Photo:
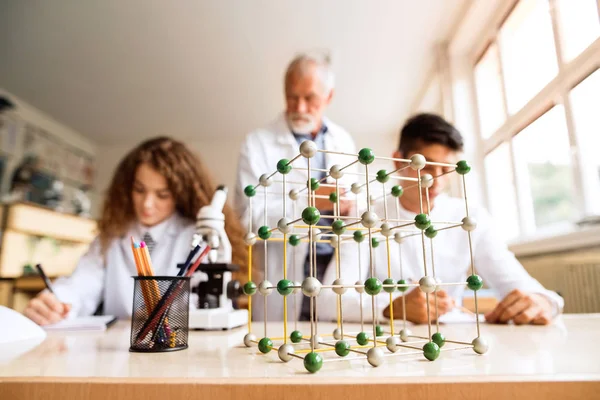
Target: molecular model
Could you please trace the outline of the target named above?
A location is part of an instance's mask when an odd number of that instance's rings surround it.
[[[295,358],[301,359],[306,369],[312,373],[319,371],[324,363],[330,360],[364,358],[374,367],[382,365],[385,357],[421,353],[430,361],[438,359],[442,347],[446,346],[444,350],[458,350],[472,348],[477,354],[484,354],[488,348],[486,341],[480,336],[479,320],[475,317],[477,336],[470,342],[448,340],[439,330],[438,320],[433,328],[429,314],[429,295],[445,285],[465,285],[474,292],[476,315],[478,310],[477,292],[483,285],[482,279],[476,274],[472,259],[471,231],[475,229],[477,223],[468,213],[465,176],[471,169],[467,161],[459,161],[456,165],[429,162],[419,153],[408,159],[376,157],[370,148],[362,148],[357,155],[318,149],[313,141],[304,141],[299,148],[299,154],[290,160],[282,159],[277,163],[276,172],[260,175],[259,184],[246,186],[244,192],[249,202],[249,225],[245,240],[249,248],[248,281],[242,289],[248,297],[249,331],[243,340],[247,348],[257,344],[260,351],[265,354],[276,349],[282,362],[288,362]],[[470,275],[465,282],[451,283],[436,279],[432,247],[430,269],[426,260],[425,240],[432,241],[440,229],[460,228],[466,231],[471,255]],[[423,291],[427,296],[428,337],[414,336],[406,326],[406,312],[403,313],[403,328],[397,334],[394,330],[394,312],[390,309],[389,330],[385,330],[379,325],[375,310],[376,295],[383,291],[389,294],[391,308],[393,291],[405,292],[410,287]],[[456,172],[462,179],[466,214],[462,221],[448,222],[430,221],[429,190],[437,177],[420,172],[428,164],[450,168],[442,174]],[[417,283],[404,280],[400,262],[400,277],[391,277],[390,246],[401,246],[404,238],[415,235],[421,235],[423,248],[423,275]],[[362,246],[367,238],[369,257],[369,276],[364,282],[348,283],[344,278],[338,254],[340,246]],[[328,336],[334,340],[325,340],[317,334],[317,320],[315,304],[320,293],[325,290],[332,290],[337,296],[337,328]],[[322,179],[309,178],[307,182],[293,182],[285,177],[295,168],[306,170],[311,178],[311,160],[318,152],[331,153],[348,157],[349,162],[345,166],[333,165]],[[306,336],[296,329],[288,337],[287,299],[300,292],[310,300],[310,336]],[[300,283],[288,279],[288,246],[292,249],[303,241],[309,245],[310,274]],[[317,243],[328,243],[335,248],[336,280],[327,284],[318,281],[314,257]],[[355,290],[360,294],[362,332],[345,332],[341,305],[348,290]],[[267,337],[267,297],[275,292],[282,296],[284,337]],[[408,189],[419,190],[421,212],[412,220],[398,220],[398,198]],[[267,242],[272,246],[283,246],[283,278],[273,285],[269,280],[269,267],[267,263]],[[252,297],[258,292],[263,296],[265,312],[264,338],[259,339],[252,331]],[[252,280],[252,248],[263,240],[265,254],[264,279],[258,286]],[[275,227],[267,226],[266,204],[269,195],[283,197],[282,216]],[[256,235],[252,229],[252,203],[261,186],[264,191],[264,225],[259,227]],[[333,204],[333,215],[321,215],[315,205],[319,185],[334,189],[328,198]],[[388,251],[387,278],[381,281],[375,276],[373,251]],[[376,159],[401,163],[401,167],[393,171],[379,170],[374,175],[369,173],[369,167]],[[362,309],[363,296],[372,303],[372,335],[365,332]],[[340,216],[340,193],[354,202],[355,216]],[[396,218],[392,218],[387,211],[388,196],[396,205]],[[409,168],[417,172],[417,178],[401,176],[396,172]],[[296,201],[305,195],[308,206],[296,213]],[[356,176],[357,182],[347,185],[339,181],[346,174]],[[269,194],[269,188],[274,183],[282,184],[283,192]],[[380,200],[386,215],[378,216],[372,209]],[[294,167],[294,162],[302,157],[306,159],[306,167]],[[321,218],[331,218],[331,225],[317,225]],[[404,188],[398,184],[386,187],[390,180],[407,183]],[[357,163],[360,172],[350,172],[349,167]],[[382,196],[375,196],[375,185],[380,185]],[[294,218],[288,218],[288,202],[292,207]],[[402,294],[402,306],[405,312],[405,299]],[[437,297],[434,309],[437,317]],[[341,187],[351,190],[340,192]],[[358,269],[362,268],[359,256]],[[287,193],[287,185],[293,188]],[[413,351],[398,351],[406,348]],[[337,356],[326,356],[334,352]]]

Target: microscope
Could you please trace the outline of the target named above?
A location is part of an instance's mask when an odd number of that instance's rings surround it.
[[[234,310],[232,300],[244,294],[239,281],[232,279],[232,272],[239,270],[239,266],[231,264],[232,254],[232,249],[225,230],[225,219],[222,211],[227,197],[227,187],[219,186],[213,196],[211,203],[201,208],[197,214],[196,231],[192,241],[193,247],[197,244],[209,245],[211,249],[207,257],[208,262],[200,265],[196,273],[192,276],[190,284],[191,289],[189,323],[190,329],[213,330],[228,330],[246,324],[248,320],[248,310]]]

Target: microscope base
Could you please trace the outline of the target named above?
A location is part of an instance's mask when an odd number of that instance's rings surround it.
[[[239,310],[219,308],[215,309],[190,309],[189,316],[189,329],[210,330],[226,330],[238,327],[248,323],[248,310]]]

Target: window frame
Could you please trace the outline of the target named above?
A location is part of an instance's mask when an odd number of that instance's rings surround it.
[[[522,107],[512,115],[508,115],[508,108],[499,33],[504,24],[521,0],[514,0],[497,10],[491,23],[479,42],[473,46],[473,50],[470,57],[472,92],[475,96],[474,109],[475,128],[478,139],[478,151],[484,171],[482,175],[486,175],[484,160],[486,156],[503,143],[508,143],[516,195],[519,230],[518,240],[543,232],[545,228],[537,229],[525,220],[522,210],[522,194],[520,190],[519,177],[516,172],[513,145],[513,138],[524,129],[556,105],[561,104],[564,109],[568,138],[571,148],[571,158],[576,207],[579,212],[577,219],[592,215],[587,207],[589,195],[583,183],[582,163],[569,93],[574,87],[600,68],[600,38],[598,38],[577,56],[566,64],[563,59],[559,17],[556,0],[548,0],[558,67],[558,74]],[[476,66],[490,47],[496,47],[498,55],[505,122],[486,139],[482,134],[479,106],[477,100],[477,92],[475,74]],[[490,206],[489,185],[486,181],[483,189],[486,206]],[[596,0],[598,16],[600,21],[600,0]]]

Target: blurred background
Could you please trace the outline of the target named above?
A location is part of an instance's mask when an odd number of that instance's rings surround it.
[[[0,179],[3,198],[7,203],[25,200],[84,218],[97,217],[110,179],[120,158],[141,140],[161,134],[182,139],[199,153],[219,182],[234,187],[239,147],[246,133],[271,121],[284,107],[283,75],[288,62],[299,52],[317,50],[330,53],[336,78],[335,95],[326,115],[349,131],[359,147],[370,147],[379,155],[390,156],[397,146],[399,130],[406,118],[419,111],[437,112],[455,124],[466,138],[465,158],[474,165],[474,173],[468,175],[471,199],[489,208],[503,237],[530,272],[549,288],[562,284],[562,292],[579,291],[579,307],[568,301],[566,311],[600,311],[600,299],[593,293],[600,284],[599,228],[600,200],[600,70],[600,1],[596,0],[377,0],[326,0],[282,1],[250,0],[192,1],[126,0],[84,1],[0,0]],[[28,233],[19,244],[31,247],[31,237],[51,237],[56,242],[86,243],[86,238],[5,224],[3,230]],[[19,268],[2,266],[0,276],[13,276]],[[13,256],[15,265],[26,263],[29,256]],[[0,263],[8,263],[5,250]]]

